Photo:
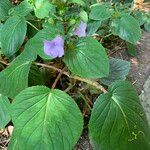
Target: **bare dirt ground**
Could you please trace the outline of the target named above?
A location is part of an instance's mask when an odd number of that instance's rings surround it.
[[[143,88],[143,86],[147,80],[150,75],[150,33],[145,32],[144,31],[143,36],[141,40],[138,44],[137,47],[137,51],[138,53],[137,58],[131,58],[130,56],[130,60],[132,65],[131,70],[129,75],[129,79],[130,77],[131,81],[133,81],[136,88],[137,88],[139,95],[142,92]]]
[[[143,36],[141,40],[137,45],[137,57],[130,57],[124,49],[115,54],[114,57],[119,58],[123,58],[121,59],[127,60],[131,62],[131,69],[128,78],[135,86],[140,96],[142,104],[146,113],[148,117],[147,117],[150,124],[150,33],[148,33],[144,31],[143,34]],[[91,144],[90,144],[88,136],[87,131],[85,131],[79,141],[76,147],[75,146],[75,150],[92,150]],[[13,127],[12,129],[12,126],[8,128],[9,131],[3,131],[5,132],[0,131],[0,150],[7,150],[7,145],[9,141],[9,134],[11,134]],[[149,81],[148,79],[149,77]]]

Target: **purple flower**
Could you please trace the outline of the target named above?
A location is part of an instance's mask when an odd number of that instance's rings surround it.
[[[58,36],[53,39],[54,40],[48,41],[44,41],[44,50],[45,54],[46,54],[52,57],[53,58],[62,57],[64,54],[64,39],[60,36]]]
[[[79,37],[85,37],[86,36],[86,32],[87,24],[82,21],[81,22],[79,26],[80,27],[77,27],[74,31],[74,35],[77,35]]]

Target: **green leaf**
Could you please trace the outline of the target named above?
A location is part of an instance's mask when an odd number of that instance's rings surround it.
[[[11,56],[18,51],[23,42],[25,38],[27,28],[26,23],[26,22],[25,18],[21,18],[17,16],[12,16],[14,17],[10,17],[5,23],[2,29],[1,35],[2,33],[1,41],[2,51],[5,56],[9,57]]]
[[[91,35],[95,34],[98,29],[99,29],[101,25],[101,21],[92,21],[94,22],[90,22],[88,25],[87,30],[87,35]]]
[[[42,85],[44,85],[44,80],[41,72],[37,66],[36,65],[32,65],[30,69],[29,76],[29,86]]]
[[[1,40],[2,34],[1,34],[3,26],[2,22],[1,24],[0,22],[0,49],[1,47]]]
[[[133,44],[135,44],[140,40],[141,36],[141,31],[140,26],[136,19],[133,17],[127,14],[125,14],[121,16],[121,18],[114,19],[111,24],[112,31],[114,35],[117,35],[124,40],[125,40]]]
[[[145,17],[146,17],[144,13],[140,11],[137,11],[133,12],[133,14],[134,18],[138,21],[140,26],[142,26],[145,22]]]
[[[85,37],[87,38],[80,38],[75,48],[70,50],[67,50],[64,59],[64,61],[71,72],[82,77],[89,78],[98,78],[108,76],[109,71],[109,67],[107,55],[103,46],[96,40],[90,37]]]
[[[4,70],[0,73],[0,83],[1,81],[0,88],[0,92],[5,95],[11,98],[15,98],[13,97],[15,96],[21,91],[28,86],[28,75],[31,63],[29,62],[31,61],[23,61],[19,60],[21,61],[17,61]]]
[[[8,98],[0,94],[0,129],[4,128],[9,122],[11,120],[10,113],[10,103],[8,99],[6,99]]]
[[[150,33],[150,23],[146,23],[145,22],[144,27],[148,33],[149,31]]]
[[[82,0],[70,0],[71,3],[75,3],[80,5],[83,6],[85,5],[85,2]]]
[[[54,6],[48,1],[50,0],[35,0],[34,4],[35,6],[35,10],[34,8],[35,14],[37,17],[42,19],[43,18],[47,17],[48,16],[50,11],[54,9]]]
[[[125,80],[127,75],[128,75],[130,68],[130,62],[123,60],[119,59],[111,58],[109,62],[110,67],[109,76],[104,78],[100,79],[101,82],[106,85],[110,85],[112,83],[117,80]]]
[[[0,20],[6,19],[8,16],[9,9],[11,8],[11,4],[9,0],[0,0]]]
[[[31,63],[31,61],[35,60],[36,58],[35,54],[33,54],[30,50],[28,51],[26,50],[10,64],[7,68],[0,72],[0,93],[11,98],[13,98],[21,91],[27,87],[28,87],[28,76]]]
[[[62,150],[71,150],[74,146],[79,138],[82,131],[83,122],[82,115],[78,107],[73,99],[68,95],[64,92],[59,90],[51,90],[46,87],[42,86],[37,86],[28,88],[23,91],[18,95],[15,98],[12,104],[12,120],[14,124],[15,128],[13,135],[12,140],[9,146],[9,149],[13,149],[17,150],[21,148],[22,150],[33,149],[40,149],[49,150],[53,149],[57,150],[61,149]]]
[[[105,20],[111,17],[111,13],[108,8],[105,4],[98,4],[94,6],[91,8],[91,11],[89,15],[90,19],[103,21],[104,20]]]
[[[87,23],[88,21],[88,15],[86,11],[82,10],[79,15],[82,21]]]
[[[57,35],[58,33],[55,27],[51,25],[44,27],[44,29],[40,30],[33,38],[28,41],[28,43],[25,48],[29,49],[34,52],[38,54],[41,58],[46,59],[52,59],[52,58],[44,53],[44,41],[46,40],[50,40],[54,39]]]
[[[28,15],[33,9],[33,5],[28,2],[28,0],[24,0],[24,1],[19,4],[19,5],[14,7],[14,8],[11,9],[10,14],[13,15],[23,16],[23,17]]]
[[[130,55],[134,57],[137,55],[137,49],[135,44],[132,44],[128,42],[126,42],[128,53]]]
[[[135,150],[133,149],[140,150],[149,150],[150,148],[150,129],[147,122],[144,112],[137,94],[133,86],[130,82],[124,81],[117,81],[109,87],[108,93],[100,95],[97,99],[94,105],[91,116],[89,125],[89,129],[91,138],[95,145],[96,145],[102,150]]]
[[[145,14],[145,17],[144,18],[145,22],[144,27],[147,32],[150,32],[150,13]]]

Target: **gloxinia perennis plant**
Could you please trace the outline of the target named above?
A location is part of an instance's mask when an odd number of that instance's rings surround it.
[[[115,48],[120,42],[119,38],[125,41],[129,47],[133,48],[140,39],[141,35],[140,25],[149,29],[148,14],[136,11],[131,8],[132,4],[125,3],[101,2],[95,4],[96,0],[30,0],[14,1],[18,4],[12,4],[10,0],[0,0],[0,130],[10,125],[15,126],[9,143],[0,144],[0,150],[4,145],[8,145],[8,150],[73,150],[82,133],[83,129],[89,132],[90,140],[94,150],[150,150],[150,129],[147,120],[136,91],[133,86],[129,81],[125,81],[130,69],[130,62],[113,57],[112,47],[116,50]],[[111,46],[110,42],[115,44],[115,46]]]

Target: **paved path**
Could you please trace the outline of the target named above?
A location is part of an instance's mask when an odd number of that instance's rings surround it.
[[[140,96],[141,101],[143,106],[148,120],[149,125],[150,127],[150,75],[148,79],[145,83],[144,86],[144,90],[143,90],[141,95]]]

